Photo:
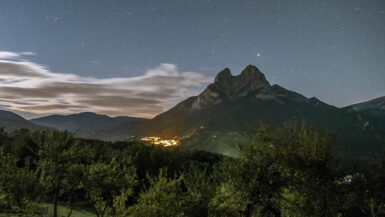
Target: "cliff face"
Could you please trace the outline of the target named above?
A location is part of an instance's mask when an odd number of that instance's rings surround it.
[[[193,109],[202,109],[207,107],[211,105],[220,103],[224,98],[231,100],[235,100],[246,95],[251,92],[258,89],[262,89],[271,87],[269,83],[266,79],[263,73],[255,66],[249,65],[242,71],[240,75],[233,76],[228,68],[225,69],[218,73],[213,84],[210,84],[196,99],[193,103],[192,106]]]

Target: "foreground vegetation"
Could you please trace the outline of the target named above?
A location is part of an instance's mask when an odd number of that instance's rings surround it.
[[[34,132],[22,130],[11,133],[0,132],[1,157],[0,162],[0,211],[10,216],[14,214],[29,214],[38,208],[50,204],[53,216],[95,216],[99,217],[110,216],[160,217],[187,216],[191,217],[216,216],[231,217],[266,216],[328,216],[385,216],[385,158],[379,155],[366,164],[347,167],[342,165],[339,159],[333,137],[327,134],[302,126],[290,125],[275,130],[262,126],[248,144],[239,146],[241,155],[238,159],[198,151],[192,152],[181,151],[177,148],[164,148],[136,142],[119,142],[115,143],[77,139],[67,132],[48,131]]]

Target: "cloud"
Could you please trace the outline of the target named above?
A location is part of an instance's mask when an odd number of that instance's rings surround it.
[[[0,59],[13,59],[20,58],[24,55],[28,56],[37,55],[33,52],[19,52],[21,53],[14,52],[4,51],[0,51]]]
[[[158,66],[146,70],[143,75],[132,77],[122,77],[100,78],[86,77],[73,74],[56,73],[51,71],[48,66],[41,65],[24,59],[21,55],[36,55],[31,52],[16,53],[0,51],[0,106],[7,109],[34,113],[43,115],[57,113],[65,114],[86,111],[90,111],[113,116],[121,115],[132,116],[146,117],[150,118],[164,111],[184,99],[192,95],[196,95],[207,84],[212,81],[212,78],[195,72],[181,72],[175,64],[163,63]]]
[[[21,56],[17,53],[5,51],[0,51],[0,59],[8,59],[17,58]]]
[[[30,56],[37,55],[33,52],[22,52],[19,54],[23,55],[27,55]]]
[[[17,62],[9,60],[1,60],[1,56],[0,58],[0,65],[1,63],[0,74],[1,76],[20,77],[47,77],[49,73],[44,67],[34,63],[25,61],[23,62]]]

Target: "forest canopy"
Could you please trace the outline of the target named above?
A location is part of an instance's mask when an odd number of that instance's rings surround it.
[[[0,209],[2,213],[28,215],[48,205],[54,217],[65,215],[70,217],[75,209],[86,209],[96,217],[115,216],[155,217],[182,216],[200,217],[205,216],[333,216],[385,216],[385,158],[380,156],[370,159],[365,163],[347,164],[341,159],[333,136],[321,131],[310,128],[304,125],[287,125],[280,128],[260,127],[247,144],[239,145],[240,157],[225,156],[199,151],[183,151],[178,147],[165,147],[150,145],[140,142],[107,142],[75,138],[71,133],[54,131],[31,132],[27,130],[20,130],[10,133],[0,132],[1,155],[0,174]],[[58,206],[65,206],[69,212],[59,215]]]

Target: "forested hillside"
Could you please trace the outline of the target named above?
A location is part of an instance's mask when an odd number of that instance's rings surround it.
[[[94,140],[75,139],[70,133],[54,131],[31,132],[27,130],[20,130],[12,133],[0,132],[1,155],[0,174],[0,211],[10,217],[14,214],[30,216],[42,207],[49,207],[51,216],[78,216],[81,210],[98,217],[109,216],[161,217],[178,216],[200,217],[205,216],[314,216],[385,216],[385,157],[377,156],[369,161],[344,164],[339,156],[333,136],[301,125],[287,125],[279,128],[260,127],[247,144],[239,146],[240,157],[234,158],[199,151],[191,152],[182,151],[177,147],[168,148],[136,142],[105,142]],[[67,211],[60,213],[65,207]]]

